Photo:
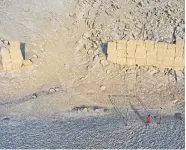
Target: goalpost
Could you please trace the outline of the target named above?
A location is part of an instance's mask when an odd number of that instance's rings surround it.
[[[129,124],[136,122],[141,122],[145,124],[146,120],[146,118],[150,113],[151,117],[151,123],[156,124],[160,124],[161,122],[162,115],[161,114],[161,108],[147,109],[140,99],[139,97],[132,95],[108,95],[109,101],[111,106],[110,106],[113,111],[123,122],[126,127]]]

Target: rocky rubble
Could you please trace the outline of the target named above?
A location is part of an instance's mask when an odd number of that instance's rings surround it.
[[[82,105],[84,106],[74,107],[72,110],[72,112],[80,113],[85,112],[83,113],[94,112],[98,112],[96,113],[104,112],[108,112],[109,110],[110,109],[98,106],[88,106]]]
[[[184,40],[185,29],[184,12],[184,0],[178,1],[168,0],[137,0],[127,1],[111,0],[107,1],[101,0],[96,1],[92,0],[88,1],[80,0],[74,12],[77,17],[75,20],[77,26],[85,23],[90,30],[84,33],[80,39],[79,39],[74,48],[75,53],[74,54],[76,63],[80,65],[82,64],[89,71],[99,67],[107,68],[106,66],[111,64],[107,62],[106,43],[109,41],[114,41],[123,39],[128,40],[150,40],[160,42],[175,43],[176,40]],[[108,74],[110,73],[108,70]]]

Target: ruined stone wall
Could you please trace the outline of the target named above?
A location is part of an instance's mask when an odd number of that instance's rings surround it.
[[[14,41],[0,40],[0,54],[1,60],[0,65],[2,62],[2,66],[4,71],[15,70],[20,69],[22,67],[27,66],[31,66],[32,64],[31,60],[24,60],[23,57],[21,50],[21,42],[19,41]]]
[[[10,46],[9,44],[8,46],[8,42],[6,48],[5,46],[1,47],[0,51],[1,53],[2,60],[3,70],[7,71],[9,70],[20,69],[22,65],[23,58],[20,47],[20,42],[18,41],[9,41]]]
[[[162,69],[167,68],[171,68],[175,70],[183,70],[184,68],[184,41],[177,41],[176,44],[169,44],[161,42],[157,43],[153,41],[144,41],[138,40],[140,41],[132,40],[118,40],[120,41],[112,42],[108,42],[108,46],[107,53],[108,55],[107,60],[114,63],[122,65],[131,66],[136,66],[134,65],[143,66],[155,66]]]

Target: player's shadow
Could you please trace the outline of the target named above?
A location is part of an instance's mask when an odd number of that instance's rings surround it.
[[[131,108],[138,117],[143,123],[146,123],[144,117],[140,115],[140,114],[136,108],[130,103],[130,106]]]

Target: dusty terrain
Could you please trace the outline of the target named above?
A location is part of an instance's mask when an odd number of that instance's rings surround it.
[[[0,148],[185,148],[184,141],[185,136],[184,131],[184,92],[185,88],[184,81],[184,72],[177,72],[155,68],[129,68],[113,64],[107,61],[104,53],[106,49],[106,42],[121,39],[136,39],[160,41],[170,43],[174,43],[178,40],[184,40],[185,31],[184,0],[124,0],[96,0],[57,0],[53,1],[45,0],[5,0],[0,3],[0,37],[9,40],[19,40],[25,44],[25,58],[33,61],[34,65],[17,70],[8,72],[0,71],[0,116],[1,120],[0,125]],[[138,108],[141,116],[144,118],[148,113],[161,112],[164,121],[158,126],[155,122],[151,124],[149,128],[146,128],[142,120],[131,117],[136,113],[134,108]],[[90,112],[86,109],[81,112],[70,111],[74,108],[82,105],[91,106],[97,106],[108,108],[110,112],[104,112],[100,111]],[[129,125],[124,126],[123,120],[119,116],[126,113],[121,111],[117,112],[114,107],[122,110],[127,108],[134,113],[128,115]],[[173,117],[175,113],[182,113],[182,120],[178,120]],[[116,95],[111,97],[111,102],[108,95]]]

